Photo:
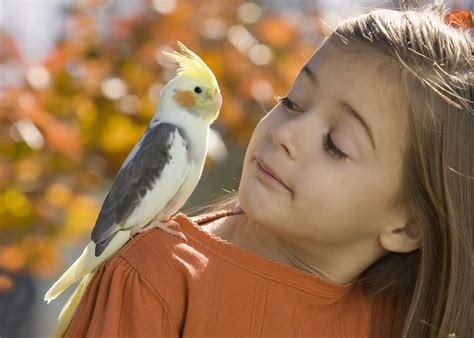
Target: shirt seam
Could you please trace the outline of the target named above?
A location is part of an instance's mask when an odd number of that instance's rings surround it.
[[[122,261],[143,279],[146,283],[153,291],[159,299],[161,304],[165,309],[165,314],[172,327],[176,328],[178,327],[172,318],[171,314],[171,310],[170,310],[168,305],[164,300],[163,296],[154,288],[152,283],[151,283],[147,277],[146,277],[135,268],[125,257],[121,256],[117,256],[118,260]]]

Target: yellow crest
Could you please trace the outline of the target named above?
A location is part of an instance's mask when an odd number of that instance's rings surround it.
[[[217,81],[213,73],[203,60],[199,56],[189,49],[182,43],[179,41],[177,42],[182,52],[173,51],[173,52],[162,51],[162,53],[172,61],[178,63],[177,76],[188,76],[200,79],[207,82],[211,84],[215,87],[217,87]]]

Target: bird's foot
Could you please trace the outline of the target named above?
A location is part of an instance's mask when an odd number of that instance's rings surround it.
[[[131,238],[140,233],[143,233],[148,231],[154,228],[159,228],[164,231],[185,241],[186,241],[186,237],[182,232],[175,230],[171,229],[170,226],[173,226],[179,228],[180,224],[176,221],[171,219],[163,222],[157,221],[153,221],[144,227],[141,228],[133,229],[130,234],[130,238]]]

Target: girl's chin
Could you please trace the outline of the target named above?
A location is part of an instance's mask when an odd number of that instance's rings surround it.
[[[284,200],[278,194],[259,185],[259,181],[252,184],[251,189],[246,190],[243,186],[239,191],[238,197],[240,206],[248,216],[260,219],[277,218],[284,214],[285,206]]]

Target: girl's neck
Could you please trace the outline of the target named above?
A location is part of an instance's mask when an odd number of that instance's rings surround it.
[[[231,215],[220,218],[203,226],[203,229],[239,247],[275,261],[318,276],[330,282],[341,284],[346,284],[351,282],[371,264],[382,257],[385,253],[371,254],[371,250],[360,247],[360,242],[358,247],[330,248],[320,248],[304,243],[291,242],[284,240],[248,218],[242,210],[237,207]]]

